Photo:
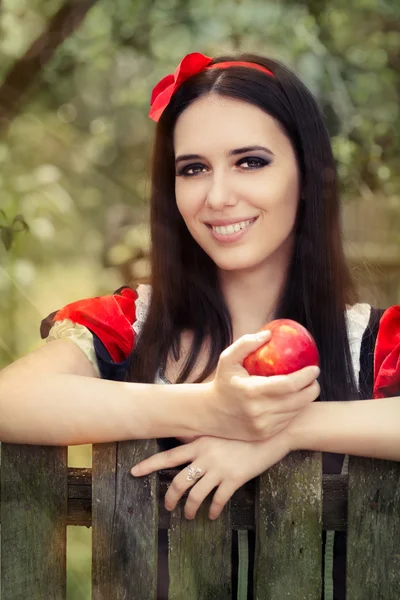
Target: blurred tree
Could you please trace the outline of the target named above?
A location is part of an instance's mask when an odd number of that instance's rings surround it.
[[[39,74],[45,64],[50,61],[60,44],[78,28],[89,10],[97,0],[67,0],[50,21],[46,30],[34,42],[24,55],[17,61],[5,78],[0,88],[0,135],[6,130],[17,111],[20,107],[24,96]]]
[[[400,20],[398,4],[376,0],[362,0],[349,4],[340,0],[333,5],[326,0],[284,1],[279,3],[257,0],[220,1],[206,0],[199,4],[193,0],[111,0],[70,2],[52,0],[3,0],[0,21],[0,100],[5,97],[6,82],[15,77],[17,102],[14,107],[5,99],[2,110],[14,115],[0,139],[0,206],[10,215],[23,214],[30,226],[30,233],[19,246],[21,254],[16,260],[27,260],[41,271],[52,264],[70,264],[84,258],[100,262],[109,274],[114,273],[123,282],[140,272],[144,277],[148,244],[147,220],[148,170],[153,124],[147,117],[149,97],[153,84],[173,69],[187,51],[199,50],[211,55],[251,50],[281,58],[296,70],[316,96],[326,115],[338,164],[343,198],[347,201],[379,195],[382,203],[391,207],[393,228],[385,233],[393,240],[398,237],[396,221],[400,201],[399,102],[400,98],[399,41]],[[108,288],[108,274],[99,284],[99,293]],[[126,233],[141,223],[141,236]],[[122,221],[111,216],[125,214]],[[36,69],[26,69],[32,60]],[[139,270],[135,270],[135,261],[141,261]]]

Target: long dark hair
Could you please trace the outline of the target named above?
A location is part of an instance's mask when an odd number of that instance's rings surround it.
[[[141,382],[153,382],[159,367],[164,368],[168,353],[172,350],[176,360],[179,356],[181,332],[186,328],[194,333],[192,346],[178,378],[177,383],[186,381],[196,363],[199,352],[208,334],[211,342],[207,365],[196,382],[204,381],[216,368],[220,354],[232,341],[232,322],[218,282],[216,265],[191,236],[176,206],[173,132],[178,116],[196,99],[211,92],[226,97],[242,100],[257,106],[275,119],[289,138],[296,153],[301,179],[301,197],[298,208],[294,249],[285,285],[278,304],[276,316],[290,318],[302,323],[314,336],[321,355],[321,400],[337,400],[354,399],[358,396],[352,365],[345,318],[346,305],[356,302],[356,293],[343,252],[336,168],[324,119],[311,93],[289,69],[277,61],[251,54],[218,57],[214,62],[241,60],[261,64],[273,73],[274,77],[255,69],[239,67],[205,70],[185,81],[174,95],[158,122],[155,139],[152,169],[151,212],[151,300],[146,320],[131,358],[126,380]]]

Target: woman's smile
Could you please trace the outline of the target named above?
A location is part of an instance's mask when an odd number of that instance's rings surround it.
[[[246,234],[252,227],[259,217],[254,218],[246,221],[242,221],[232,224],[225,226],[213,226],[208,224],[207,226],[210,230],[212,237],[219,242],[226,243],[232,243],[242,239]]]

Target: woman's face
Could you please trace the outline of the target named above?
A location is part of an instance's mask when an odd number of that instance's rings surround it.
[[[176,163],[176,178],[175,189],[177,206],[192,236],[221,270],[252,270],[285,257],[289,262],[293,244],[294,228],[299,198],[299,177],[297,161],[291,143],[275,120],[259,108],[243,101],[210,94],[195,101],[178,118],[174,133],[174,148]]]

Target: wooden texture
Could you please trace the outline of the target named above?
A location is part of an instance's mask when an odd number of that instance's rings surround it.
[[[259,478],[259,488],[256,500],[256,521],[258,525],[256,535],[255,582],[255,599],[260,600],[281,600],[286,597],[298,600],[320,600],[321,596],[322,526],[322,497],[321,457],[319,453],[296,452],[289,455],[282,461],[270,469]]]
[[[209,497],[194,521],[187,521],[183,515],[183,500],[171,516],[163,507],[165,491],[179,469],[173,469],[143,478],[132,478],[130,468],[144,458],[157,452],[157,443],[152,440],[99,445],[93,447],[93,493],[90,469],[67,469],[67,449],[35,446],[1,445],[1,600],[66,600],[66,522],[90,524],[93,517],[93,600],[157,600],[158,529],[169,528],[170,600],[231,600],[231,529],[257,529],[257,542],[255,564],[255,600],[281,600],[286,597],[298,600],[321,600],[322,528],[348,531],[347,600],[398,600],[400,588],[400,463],[362,458],[350,458],[349,476],[322,475],[320,454],[301,452],[291,454],[256,480],[252,480],[235,493],[229,505],[217,521],[208,520]],[[348,525],[345,519],[348,501]]]
[[[68,502],[67,525],[92,527],[92,472],[90,468],[68,468]],[[347,524],[347,497],[348,475],[323,475],[322,481],[323,491],[323,509],[322,528],[326,530],[345,531]],[[233,530],[254,530],[255,526],[254,507],[255,481],[254,479],[235,492],[231,500],[231,521]],[[159,500],[159,529],[169,529],[170,523],[170,512],[166,511],[163,502],[169,483],[178,471],[175,469],[160,471]]]
[[[92,508],[93,584],[92,600],[156,600],[157,584],[158,523],[158,478],[155,473],[145,478],[134,478],[130,473],[130,469],[141,460],[157,452],[157,442],[153,440],[137,441],[97,445],[93,446],[93,489]]]
[[[397,600],[400,596],[400,463],[371,459],[350,457],[349,470],[348,531],[347,582],[347,600],[364,600],[368,598],[376,600]]]
[[[51,599],[62,600],[66,598],[66,552],[67,486],[67,448],[13,445],[3,443],[1,447],[1,563],[1,600],[46,600]]]
[[[232,531],[229,506],[228,504],[219,518],[212,522],[208,517],[208,512],[211,501],[208,497],[200,508],[195,520],[188,520],[184,517],[182,501],[171,515],[169,543],[169,572],[170,576],[169,591],[169,600],[231,600],[231,555]]]
[[[92,472],[91,468],[69,468],[68,485],[68,525],[82,526],[91,527],[92,521]]]

